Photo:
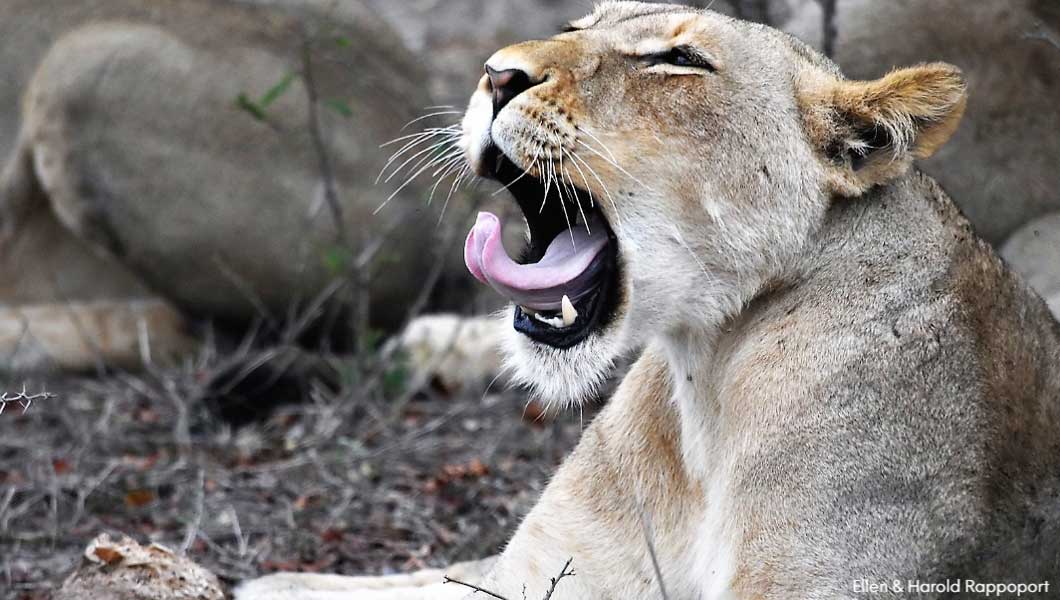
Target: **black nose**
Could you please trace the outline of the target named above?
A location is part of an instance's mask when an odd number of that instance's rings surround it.
[[[498,71],[486,65],[485,69],[489,79],[492,93],[494,117],[513,99],[525,91],[540,83],[532,81],[527,73],[518,69],[511,69]]]

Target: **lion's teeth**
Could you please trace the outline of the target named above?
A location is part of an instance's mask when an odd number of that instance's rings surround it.
[[[574,324],[578,316],[578,313],[573,304],[566,294],[562,298],[561,304],[563,323],[565,327],[569,327]]]
[[[556,317],[546,317],[541,315],[537,313],[533,313],[532,316],[535,320],[548,325],[553,328],[558,329],[563,328],[564,324],[562,318],[558,316]]]

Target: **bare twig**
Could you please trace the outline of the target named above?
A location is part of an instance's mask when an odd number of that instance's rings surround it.
[[[558,576],[550,580],[551,583],[550,587],[543,598],[543,600],[550,600],[558,585],[565,577],[575,576],[574,570],[569,568],[573,561],[573,557],[567,560]]]
[[[574,570],[570,568],[574,558],[569,558],[563,566],[560,572],[556,577],[550,578],[550,586],[541,600],[550,600],[555,592],[560,582],[565,578],[577,575]],[[454,583],[484,594],[499,600],[508,600],[507,598],[494,592],[476,585],[458,580],[446,576],[442,579],[444,584]],[[523,596],[525,599],[525,585]]]
[[[319,97],[314,74],[312,59],[312,43],[310,33],[303,26],[301,53],[302,70],[301,74],[305,89],[308,106],[308,130],[316,154],[324,188],[324,196],[335,223],[337,241],[344,246],[348,242],[342,208],[338,198],[331,156],[324,142],[323,138],[318,106]]]
[[[0,397],[0,414],[2,414],[8,404],[18,403],[22,409],[22,414],[26,413],[34,401],[39,400],[55,399],[56,395],[45,391],[35,394],[28,394],[27,389],[24,383],[21,391],[16,393],[3,393]]]
[[[201,528],[201,524],[204,512],[205,494],[205,472],[200,468],[197,474],[198,485],[197,485],[196,508],[195,516],[192,521],[188,523],[184,539],[181,545],[179,553],[182,555],[186,554],[198,536]]]
[[[453,583],[468,588],[477,592],[485,594],[498,600],[508,600],[507,598],[496,593],[473,584],[458,580],[445,576],[443,579],[443,584]]]

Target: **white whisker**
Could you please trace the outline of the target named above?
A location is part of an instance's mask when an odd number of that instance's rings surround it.
[[[573,228],[566,206],[566,202],[563,185],[556,172],[556,162],[551,153],[550,148],[548,166],[550,170],[550,178],[555,177],[557,181],[557,189],[559,192],[559,203],[564,216],[570,238],[575,251],[577,251]]]
[[[716,278],[711,276],[707,271],[705,266],[700,259],[689,246],[680,232],[677,225],[673,223],[673,233],[674,237],[690,255],[708,281],[712,282],[716,281]]]
[[[571,162],[578,171],[585,185],[584,189],[589,194],[590,204],[591,208],[595,208],[595,199],[591,190],[587,179],[583,170],[574,159],[574,152],[568,152],[567,155],[571,158]]]
[[[433,117],[440,116],[458,114],[462,114],[462,111],[450,110],[441,111],[430,113],[417,118],[410,121],[402,127],[399,131],[403,131],[412,125],[416,123]]]
[[[546,182],[545,187],[544,194],[541,205],[539,209],[539,214],[543,213],[545,207],[547,202],[548,194],[550,190],[551,182],[552,180],[547,168],[547,162],[544,167],[543,172],[541,173],[543,177],[546,177]],[[551,160],[551,152],[549,151],[550,156],[549,160]]]
[[[423,132],[415,136],[416,138],[409,142],[389,157],[376,179],[375,183],[378,184],[389,167],[393,163],[406,153],[440,135],[446,136],[446,139],[441,141],[441,143],[449,142],[456,143],[459,139],[459,134],[454,132],[437,131],[439,132]]]
[[[510,189],[510,187],[525,177],[529,176],[529,169],[522,171],[524,172],[511,182],[492,193],[491,196],[495,196],[505,191]],[[535,161],[531,163],[531,169],[535,163],[536,165],[536,158]]]
[[[576,126],[576,130],[580,132],[584,133],[599,144],[608,154],[613,162],[617,163],[617,159],[611,150],[596,136],[589,131],[580,127]]]
[[[615,213],[616,228],[621,234],[623,227],[623,221],[620,215],[618,207],[611,193],[598,174],[587,161],[576,153],[570,155],[577,161],[581,161],[582,164],[589,172],[599,184],[601,188],[611,205]]]
[[[463,168],[456,177],[447,195],[438,220],[438,225],[440,226],[444,218],[445,213],[450,200],[462,181],[471,173],[470,167],[465,164]]]
[[[638,179],[616,162],[610,159],[588,144],[579,139],[577,142],[598,156],[619,171],[624,175],[649,191],[656,192],[652,188]]]
[[[459,168],[462,160],[462,156],[457,156],[446,163],[444,167],[441,167],[435,171],[434,175],[437,179],[430,192],[427,203],[429,207],[433,202],[433,198],[436,192],[439,187],[449,175]]]
[[[393,170],[390,175],[385,178],[384,183],[388,183],[410,163],[414,161],[418,158],[426,154],[427,156],[418,163],[412,167],[413,171],[421,165],[423,160],[431,160],[431,153],[440,153],[444,155],[452,152],[455,144],[452,140],[442,140],[414,154]]]
[[[560,175],[568,180],[573,200],[581,216],[585,226],[587,234],[591,236],[590,224],[579,199],[577,188],[568,170],[563,167],[563,159],[567,152],[564,148],[560,148]]]
[[[372,212],[373,215],[377,214],[395,197],[404,189],[409,185],[421,174],[427,170],[436,166],[436,162],[432,162],[418,169],[400,186]]]
[[[443,128],[437,127],[428,128],[416,133],[404,135],[379,145],[380,148],[387,147],[406,140],[419,137],[428,136],[434,134],[446,134],[444,133],[456,134],[460,134],[460,127],[457,123]]]

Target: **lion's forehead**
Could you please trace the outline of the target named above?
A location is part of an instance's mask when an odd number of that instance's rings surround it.
[[[702,12],[686,6],[655,3],[620,1],[609,1],[598,4],[592,14],[572,22],[571,27],[578,29],[587,29],[593,27],[608,26],[649,17],[680,14],[693,15]]]

